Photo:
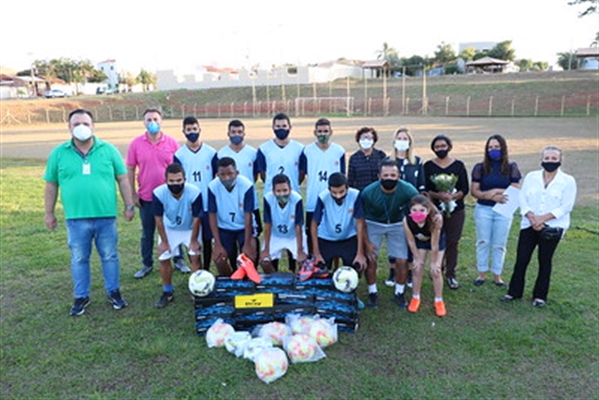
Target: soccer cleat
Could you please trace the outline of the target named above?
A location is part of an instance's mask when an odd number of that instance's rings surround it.
[[[369,302],[368,306],[371,308],[377,308],[378,306],[378,293],[376,292],[374,293],[369,293],[368,297],[369,301]]]
[[[119,290],[118,289],[113,291],[108,295],[108,300],[112,305],[115,310],[119,310],[125,307],[127,307],[128,303],[122,298]]]
[[[238,269],[243,269],[250,280],[258,284],[262,282],[262,280],[258,272],[255,267],[254,263],[248,256],[242,253],[237,257],[236,263],[237,262]]]
[[[360,309],[364,309],[365,307],[365,305],[358,297],[357,302],[357,308]]]
[[[246,273],[245,269],[241,268],[238,268],[230,277],[231,279],[236,280],[240,280],[245,278],[246,277]]]
[[[311,278],[314,272],[315,267],[314,264],[314,260],[311,256],[310,258],[306,258],[301,264],[300,270],[299,270],[298,274],[300,282],[303,282]]]
[[[73,316],[79,316],[85,313],[85,309],[89,306],[90,302],[89,296],[84,298],[76,298],[72,307],[70,311],[70,315]]]
[[[445,305],[443,301],[435,301],[434,306],[435,310],[435,314],[439,317],[441,317],[446,316],[447,312],[446,311]]]
[[[174,299],[174,293],[172,292],[163,292],[159,300],[155,303],[155,307],[159,308],[163,308],[168,305],[168,303],[172,302]]]
[[[141,266],[143,267],[134,274],[134,278],[139,279],[143,278],[153,271],[153,266],[149,266],[143,265]]]
[[[327,278],[331,275],[330,274],[329,270],[326,268],[325,264],[319,263],[320,264],[316,264],[312,274],[313,279],[314,278]]]
[[[412,298],[407,308],[409,312],[415,313],[418,311],[421,301],[420,299]]]
[[[405,297],[405,293],[396,293],[395,296],[395,298],[399,308],[403,310],[404,309],[405,309],[407,305],[406,302]]]
[[[183,259],[184,258],[179,258],[179,260],[178,258],[174,264],[175,268],[175,269],[179,270],[182,274],[188,274],[191,272],[190,268],[186,265]]]

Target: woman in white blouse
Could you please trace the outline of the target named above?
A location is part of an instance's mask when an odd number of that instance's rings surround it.
[[[518,241],[516,261],[510,282],[508,293],[501,300],[510,301],[523,297],[526,270],[534,250],[538,245],[538,258],[539,270],[533,291],[533,306],[538,307],[545,306],[549,289],[552,266],[552,257],[561,238],[570,225],[570,213],[574,205],[576,194],[576,183],[573,177],[565,173],[560,169],[562,158],[562,152],[558,147],[548,146],[541,153],[541,165],[543,169],[528,173],[523,182],[520,193],[520,211],[522,215],[521,228]]]

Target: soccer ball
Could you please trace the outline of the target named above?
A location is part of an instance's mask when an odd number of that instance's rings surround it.
[[[209,328],[206,334],[206,338],[207,344],[209,348],[216,347],[223,347],[228,336],[235,332],[234,328],[229,324],[222,322],[222,320],[218,320]]]
[[[284,351],[278,348],[273,347],[271,348],[262,349],[257,355],[255,359],[255,370],[258,377],[266,383],[272,382],[285,374],[288,368],[288,360]]]
[[[261,327],[260,336],[265,337],[271,340],[274,345],[281,345],[285,336],[291,336],[291,328],[285,324],[280,322],[275,322],[266,323],[262,328]]]
[[[349,293],[353,291],[358,287],[359,277],[356,271],[351,267],[347,266],[343,266],[338,268],[333,275],[333,282],[336,289],[340,291],[345,293]]]
[[[307,335],[302,334],[298,334],[291,337],[286,343],[286,349],[290,359],[294,363],[311,361],[314,357],[316,353],[317,348],[317,344],[314,339]]]
[[[309,332],[309,336],[313,338],[317,343],[320,347],[326,347],[336,342],[337,340],[337,326],[333,323],[328,320],[324,319],[317,319],[311,324]]]
[[[214,288],[215,282],[215,278],[213,274],[208,271],[204,270],[199,270],[190,275],[188,283],[188,287],[191,293],[195,296],[204,297],[210,294]]]

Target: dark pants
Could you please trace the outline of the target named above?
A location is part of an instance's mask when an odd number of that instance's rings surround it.
[[[141,254],[143,265],[150,267],[153,266],[153,256],[154,236],[156,227],[155,223],[155,219],[152,208],[152,201],[145,201],[140,199],[140,217],[142,226],[141,247]]]
[[[539,270],[533,291],[533,298],[546,301],[550,283],[550,277],[552,269],[552,258],[554,253],[561,238],[550,240],[541,239],[540,233],[531,227],[526,229],[521,230],[519,235],[516,260],[512,276],[510,280],[508,294],[515,298],[521,298],[523,295],[526,271],[535,248],[538,246],[538,258]]]
[[[312,218],[313,214],[313,212],[306,212],[305,225],[305,229],[306,233],[308,253],[312,254],[313,249],[312,248],[311,225]]]
[[[458,262],[458,248],[465,220],[465,209],[461,209],[453,212],[450,217],[446,217],[443,213],[443,230],[446,236],[446,248],[444,256],[444,261],[445,275],[448,279],[456,277],[456,269]]]

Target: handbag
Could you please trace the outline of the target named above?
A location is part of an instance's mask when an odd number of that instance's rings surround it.
[[[564,229],[560,227],[556,227],[546,226],[541,230],[540,235],[543,240],[551,241],[558,240],[562,237]]]

